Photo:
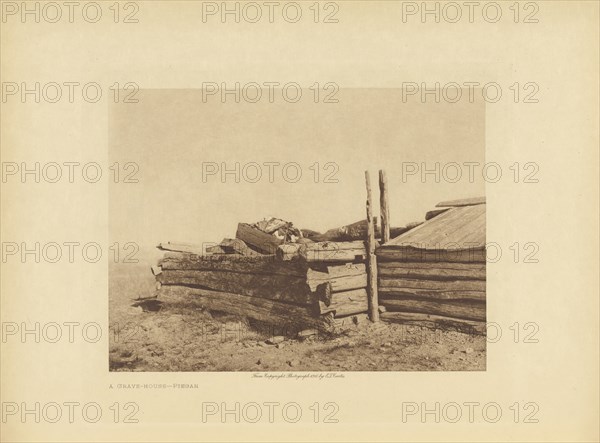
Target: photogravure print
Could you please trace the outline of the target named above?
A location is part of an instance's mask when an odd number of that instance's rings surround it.
[[[575,441],[597,439],[597,297],[597,235],[597,170],[597,44],[598,6],[595,2],[501,1],[381,1],[4,1],[0,2],[1,181],[1,439],[8,441],[110,441],[315,440],[315,436],[355,441],[501,439]]]

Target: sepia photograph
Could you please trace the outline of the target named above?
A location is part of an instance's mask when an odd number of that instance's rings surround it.
[[[0,0],[0,441],[8,443],[161,442],[600,442],[600,148],[600,0],[403,1],[389,0],[206,1],[202,0]]]
[[[499,172],[485,163],[485,102],[477,90],[477,103],[423,103],[407,90],[385,89],[338,90],[335,103],[314,103],[312,90],[301,90],[304,101],[290,102],[276,89],[274,102],[238,102],[233,94],[204,91],[140,91],[141,104],[133,114],[125,104],[110,107],[111,163],[145,154],[139,173],[123,162],[135,189],[126,195],[113,186],[109,203],[111,244],[119,244],[123,258],[109,267],[110,370],[115,371],[475,371],[486,370],[486,180]]]

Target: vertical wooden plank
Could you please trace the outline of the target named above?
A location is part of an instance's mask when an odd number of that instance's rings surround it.
[[[390,224],[389,215],[388,192],[388,186],[386,174],[384,170],[380,170],[379,173],[380,202],[381,233],[382,243],[383,244],[387,243],[390,239]]]
[[[377,292],[377,268],[375,252],[375,236],[373,216],[373,206],[370,176],[368,171],[365,171],[365,176],[367,192],[366,213],[367,211],[367,237],[366,241],[367,245],[367,283],[369,318],[374,322],[379,321],[378,290]]]

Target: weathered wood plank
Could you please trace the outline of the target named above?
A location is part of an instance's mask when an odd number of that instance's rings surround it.
[[[354,276],[366,274],[366,265],[363,263],[348,263],[344,264],[338,265],[333,265],[327,266],[328,273],[331,279],[340,278],[350,276]]]
[[[322,284],[329,282],[329,275],[327,272],[323,272],[308,268],[306,275],[306,280],[309,287],[312,291],[316,291],[317,287]]]
[[[485,236],[486,214],[486,204],[461,207],[454,207],[404,234],[388,242],[385,246],[412,247],[417,249],[438,250],[442,249],[447,250],[485,248],[486,244]]]
[[[262,274],[306,276],[307,267],[304,263],[296,262],[283,262],[278,260],[273,256],[248,257],[227,255],[209,256],[201,256],[190,254],[175,252],[166,252],[164,256],[159,263],[163,270],[204,270],[225,271],[245,273]]]
[[[398,261],[421,262],[435,262],[486,263],[486,252],[484,248],[477,248],[455,249],[448,250],[442,249],[420,249],[416,247],[406,246],[384,245],[377,249],[376,253],[380,261]]]
[[[477,291],[486,292],[486,282],[479,280],[447,280],[443,281],[419,279],[412,279],[393,277],[382,277],[379,278],[379,288],[391,288],[389,289],[399,288],[428,290],[457,291]]]
[[[333,292],[338,292],[366,287],[367,283],[367,277],[365,265],[361,263],[357,264],[348,264],[337,266],[327,266],[328,272],[321,272],[310,268],[307,272],[307,282],[313,291],[319,285],[325,282],[330,282]]]
[[[436,270],[438,269],[461,270],[476,270],[485,271],[486,267],[486,263],[475,263],[441,262],[405,262],[387,261],[378,263],[378,267],[383,268],[405,268],[409,269],[414,268],[423,268]]]
[[[299,330],[306,329],[317,329],[321,331],[332,332],[335,328],[332,316],[328,315],[314,317],[310,308],[305,308],[257,297],[248,297],[243,295],[182,286],[169,286],[165,285],[157,292],[160,297],[171,298],[173,303],[182,302],[192,302],[207,309],[246,317],[269,324],[275,324],[280,328],[293,327]]]
[[[365,179],[367,195],[366,206],[366,211],[368,230],[366,241],[366,259],[367,279],[368,311],[371,321],[375,322],[379,321],[377,275],[377,259],[375,253],[376,245],[373,218],[373,205],[371,185],[369,171],[365,171]]]
[[[319,242],[303,244],[299,250],[299,254],[302,259],[308,262],[351,262],[364,260],[366,252],[364,242],[360,241],[352,242]]]
[[[390,262],[378,261],[378,275],[381,277],[400,277],[418,279],[447,280],[465,279],[474,280],[486,280],[486,264],[476,263],[458,263],[436,262]]]
[[[319,301],[319,313],[324,314],[330,312],[334,312],[336,317],[340,317],[353,314],[367,312],[368,308],[368,302],[367,291],[363,288],[354,290],[336,293],[332,294],[330,305],[326,305],[323,301]]]
[[[390,239],[390,219],[388,197],[388,187],[386,174],[384,170],[380,170],[379,173],[380,202],[381,231],[381,240],[382,244],[387,243]]]
[[[451,330],[474,335],[486,335],[486,323],[481,321],[466,320],[448,317],[420,313],[392,312],[388,312],[381,313],[381,320],[386,322],[418,326],[433,329]]]
[[[236,238],[241,240],[251,247],[252,247],[265,254],[275,254],[278,246],[284,243],[284,239],[280,239],[273,235],[261,231],[245,223],[239,223],[236,234]]]
[[[480,321],[485,321],[486,317],[486,312],[485,303],[461,301],[463,302],[439,301],[420,299],[399,299],[393,296],[391,297],[383,293],[381,295],[381,304],[385,306],[388,311],[415,312],[459,318]]]
[[[356,275],[352,275],[341,277],[335,277],[330,279],[331,286],[334,293],[351,290],[353,289],[366,288],[368,283],[368,277],[366,272],[361,274]]]
[[[155,278],[164,285],[185,285],[203,287],[208,289],[234,293],[251,297],[259,297],[302,305],[313,305],[317,300],[316,295],[311,292],[306,282],[305,278],[282,275],[267,275],[231,272],[225,271],[173,270],[165,270]]]
[[[486,299],[486,291],[445,290],[420,289],[410,288],[388,287],[379,286],[379,293],[383,296],[384,294],[387,298],[398,297],[396,298],[415,297],[426,299],[441,300],[467,300],[480,301],[484,302]]]

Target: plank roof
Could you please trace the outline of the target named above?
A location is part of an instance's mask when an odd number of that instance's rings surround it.
[[[455,250],[485,247],[486,235],[486,207],[485,203],[455,206],[427,221],[413,229],[387,242],[384,246],[406,246],[419,249],[436,250]]]

